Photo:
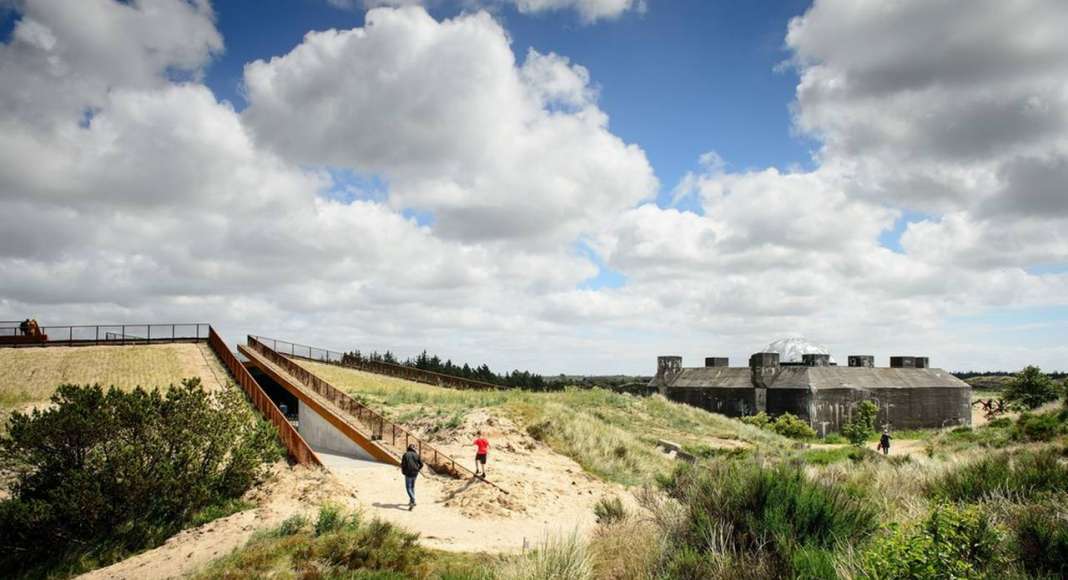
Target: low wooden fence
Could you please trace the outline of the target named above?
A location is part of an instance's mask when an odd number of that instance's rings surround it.
[[[491,383],[429,371],[399,364],[368,360],[354,361],[344,353],[262,336],[254,336],[255,339],[271,346],[273,350],[291,357],[330,364],[436,386],[461,390],[499,390],[507,387]]]
[[[299,464],[313,466],[322,466],[321,461],[299,433],[289,422],[244,366],[229,349],[223,340],[210,326],[208,332],[208,344],[215,354],[230,371],[238,384],[245,392],[254,405],[277,429],[279,436],[289,455]]]

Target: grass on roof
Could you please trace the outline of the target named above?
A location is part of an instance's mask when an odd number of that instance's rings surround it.
[[[196,376],[200,377],[206,389],[219,388],[228,378],[227,372],[207,346],[202,344],[170,344],[113,346],[0,348],[0,409],[7,410],[26,404],[48,401],[57,386],[64,383],[113,385],[126,390],[141,385],[147,388],[176,384],[182,379]]]

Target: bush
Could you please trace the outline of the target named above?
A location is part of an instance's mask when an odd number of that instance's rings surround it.
[[[275,535],[282,537],[294,535],[302,531],[308,524],[308,520],[305,516],[297,514],[289,517],[283,521],[275,531]]]
[[[617,496],[610,498],[601,498],[594,506],[594,513],[598,523],[606,525],[621,521],[625,519],[627,514],[622,502]]]
[[[742,417],[739,419],[744,423],[763,429],[768,427],[770,420],[769,416],[763,411],[762,411],[754,415]]]
[[[712,561],[727,553],[744,558],[764,559],[781,574],[801,572],[797,567],[822,569],[828,557],[819,551],[831,551],[865,538],[876,528],[876,510],[861,498],[850,494],[841,487],[812,481],[797,467],[782,465],[772,468],[744,462],[715,463],[709,470],[680,465],[673,474],[661,481],[668,492],[686,506],[685,523],[667,541],[666,566],[678,573],[705,572],[720,565]]]
[[[272,426],[256,417],[235,387],[207,393],[195,378],[165,391],[136,389],[130,392],[93,386],[61,385],[53,396],[51,407],[28,414],[12,413],[7,434],[0,437],[0,462],[13,473],[12,498],[0,503],[0,532],[6,548],[0,556],[0,569],[18,571],[38,563],[40,572],[65,560],[101,560],[101,565],[130,552],[156,545],[212,506],[224,504],[241,496],[263,473],[263,464],[281,456]],[[77,556],[93,553],[88,559]]]
[[[875,432],[875,426],[878,409],[876,405],[871,401],[865,400],[855,406],[851,418],[841,428],[841,434],[845,437],[854,445],[858,447],[864,446],[867,441]]]
[[[1016,525],[1015,537],[1019,559],[1027,572],[1035,576],[1068,577],[1068,518],[1064,513],[1059,514],[1053,509],[1032,506],[1024,510]]]
[[[1064,431],[1064,424],[1059,413],[1047,413],[1035,415],[1025,412],[1019,416],[1014,426],[1012,435],[1013,439],[1024,441],[1050,441]]]
[[[412,574],[420,563],[428,557],[428,552],[417,543],[419,534],[404,531],[390,523],[379,520],[374,520],[363,526],[355,524],[324,535],[320,539],[307,554],[312,557],[347,570],[371,570],[390,571],[405,574]],[[298,562],[298,568],[304,567]]]
[[[794,439],[810,439],[815,437],[816,433],[814,429],[806,423],[794,415],[789,413],[785,413],[778,417],[770,425],[770,429],[777,434]]]
[[[977,501],[993,495],[1010,495],[1024,500],[1042,492],[1068,491],[1068,468],[1060,462],[1056,450],[1046,449],[1039,451],[1021,451],[1014,453],[1005,452],[984,458],[947,473],[929,483],[927,491],[929,496],[954,501]]]
[[[1048,402],[1056,400],[1060,394],[1056,385],[1048,376],[1042,373],[1040,368],[1035,366],[1028,366],[1011,380],[1004,391],[1005,400],[1030,409],[1035,409]]]
[[[941,505],[934,508],[919,529],[911,530],[893,526],[890,533],[875,540],[862,557],[863,577],[875,579],[914,579],[919,580],[951,578],[984,578],[1002,571],[1008,561],[1001,549],[1004,535],[978,506],[956,507],[952,505]]]
[[[335,531],[346,524],[345,518],[338,507],[333,505],[322,505],[319,510],[317,520],[314,529],[314,534],[318,536]]]

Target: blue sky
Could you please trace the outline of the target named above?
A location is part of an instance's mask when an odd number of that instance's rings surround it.
[[[895,0],[633,0],[425,0],[418,6],[381,10],[367,27],[363,0],[344,10],[322,0],[54,0],[0,1],[0,273],[0,317],[17,320],[29,314],[53,324],[209,319],[231,337],[263,333],[331,347],[414,353],[427,349],[448,357],[549,373],[647,372],[657,354],[745,357],[777,337],[803,335],[840,353],[927,354],[945,368],[1017,368],[1030,362],[1061,369],[1068,358],[1068,143],[1067,6],[1062,0]],[[488,5],[492,17],[461,11],[460,6]],[[707,152],[723,163],[702,163]]]
[[[789,109],[798,79],[791,67],[776,67],[789,56],[782,39],[790,18],[802,14],[810,3],[806,0],[758,0],[722,2],[679,0],[664,4],[655,2],[646,12],[629,11],[614,19],[582,24],[570,10],[522,15],[512,7],[500,7],[497,16],[512,37],[514,54],[521,62],[530,47],[543,53],[555,52],[588,69],[593,83],[600,88],[599,106],[610,116],[612,132],[644,149],[661,182],[663,199],[704,152],[716,151],[732,170],[810,165],[813,142],[792,134]],[[364,11],[337,8],[322,0],[228,0],[216,4],[217,22],[226,42],[226,52],[209,67],[205,81],[219,97],[230,100],[238,110],[246,106],[240,91],[244,63],[285,54],[299,44],[307,31],[363,27]],[[447,3],[432,4],[429,12],[439,19],[455,16],[460,9]]]

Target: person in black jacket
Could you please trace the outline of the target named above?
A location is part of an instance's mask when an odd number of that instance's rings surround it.
[[[413,510],[416,504],[415,495],[415,482],[417,477],[423,466],[423,463],[416,449],[415,445],[410,444],[401,459],[401,471],[405,478],[405,485],[407,493],[409,497],[409,510]]]

